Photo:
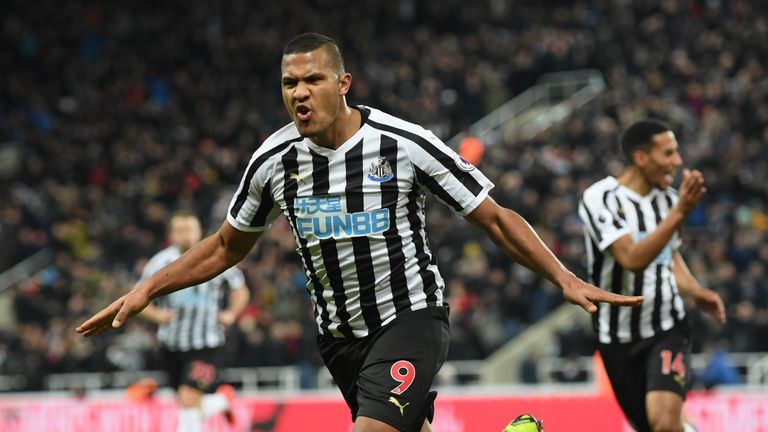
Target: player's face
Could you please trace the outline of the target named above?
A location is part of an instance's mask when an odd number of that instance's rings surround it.
[[[335,121],[339,112],[344,96],[348,91],[352,76],[348,73],[340,74],[331,57],[325,49],[321,47],[311,52],[290,54],[283,56],[281,67],[282,73],[281,83],[283,100],[289,114],[302,136],[311,138],[319,136],[328,131]]]
[[[651,147],[648,153],[644,153],[645,157],[642,158],[641,169],[648,182],[662,189],[669,187],[672,183],[676,172],[682,164],[682,160],[678,150],[678,143],[673,133],[669,131],[654,135]]]
[[[194,217],[184,216],[177,216],[172,219],[170,230],[170,239],[172,244],[183,251],[190,249],[194,245],[199,242],[202,236],[202,230],[198,219]]]

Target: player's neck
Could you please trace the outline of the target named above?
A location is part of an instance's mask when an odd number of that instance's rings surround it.
[[[617,179],[620,184],[641,196],[646,196],[652,191],[653,185],[647,181],[645,177],[639,169],[633,166],[631,166]]]
[[[334,122],[323,134],[316,136],[310,138],[313,143],[319,146],[335,150],[337,149],[354,135],[360,129],[361,123],[361,114],[359,110],[350,108],[345,102],[340,107],[339,113]]]

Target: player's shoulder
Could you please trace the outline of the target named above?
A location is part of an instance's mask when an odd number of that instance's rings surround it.
[[[172,245],[171,245],[159,251],[154,255],[152,256],[151,260],[160,259],[176,259],[181,254],[178,248]]]
[[[290,143],[298,142],[303,139],[292,121],[273,133],[260,145],[258,147],[254,153],[254,156],[258,156],[268,154],[272,154],[282,149],[287,148]]]
[[[244,273],[236,266],[232,266],[227,269],[223,274],[228,276],[235,277],[244,277]]]
[[[429,140],[438,138],[429,130],[415,123],[403,119],[375,108],[360,105],[359,109],[368,111],[368,119],[367,123],[374,128],[386,131],[410,140],[421,138]]]
[[[161,267],[177,259],[181,254],[179,250],[175,246],[171,245],[155,253],[148,261],[146,266],[151,268],[157,266]]]
[[[603,195],[608,191],[612,191],[617,189],[619,185],[618,180],[614,177],[608,176],[600,180],[599,180],[591,185],[585,190],[583,194],[584,200],[598,199],[602,200]]]

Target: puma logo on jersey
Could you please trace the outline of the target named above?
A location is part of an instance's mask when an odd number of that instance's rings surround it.
[[[294,173],[290,173],[290,179],[300,182],[302,179],[303,181],[303,176],[300,175],[296,172],[292,172]]]
[[[404,416],[404,410],[407,405],[409,405],[409,403],[405,403],[405,405],[401,405],[399,401],[395,398],[391,396],[390,396],[388,401],[392,403],[397,406],[400,410],[401,414],[401,416]]]

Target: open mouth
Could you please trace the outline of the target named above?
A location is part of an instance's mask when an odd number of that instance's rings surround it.
[[[296,113],[298,120],[303,122],[308,121],[311,117],[312,112],[310,108],[304,105],[298,105],[296,108]]]

